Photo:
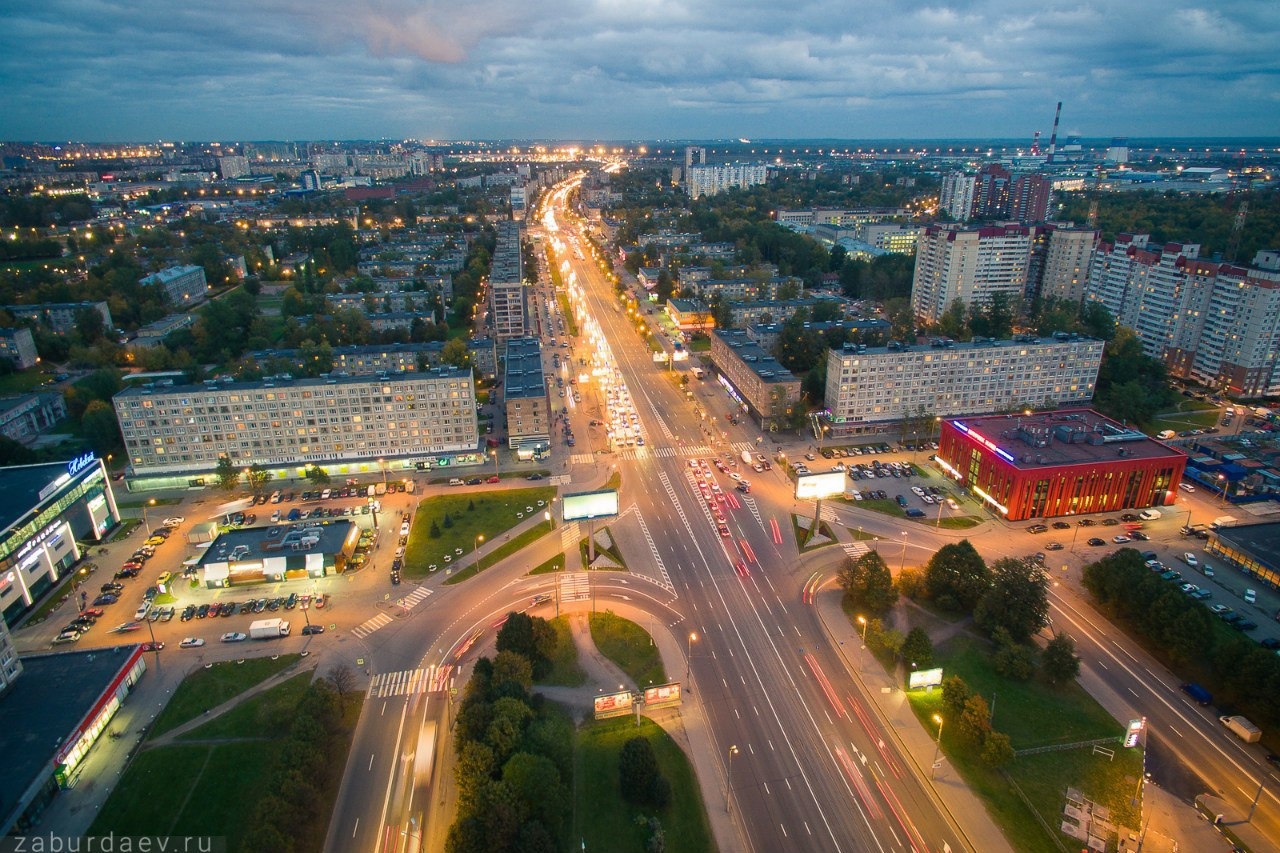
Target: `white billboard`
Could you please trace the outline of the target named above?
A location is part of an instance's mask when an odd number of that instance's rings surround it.
[[[619,499],[617,490],[603,490],[597,491],[563,495],[563,520],[566,522],[616,516],[619,511]]]
[[[802,500],[810,500],[842,495],[844,491],[845,475],[840,471],[826,472],[798,475],[796,483],[796,498]]]
[[[912,690],[923,689],[930,689],[941,685],[943,678],[943,670],[939,667],[925,670],[914,671],[909,674],[909,682],[908,689]]]

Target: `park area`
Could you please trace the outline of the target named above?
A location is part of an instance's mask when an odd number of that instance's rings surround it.
[[[552,529],[554,522],[545,520],[556,491],[554,487],[535,487],[522,489],[434,496],[420,502],[414,516],[404,559],[404,573],[407,578],[422,578],[437,572],[443,572],[450,576],[450,583],[464,580],[526,546]],[[508,531],[531,517],[539,519],[535,525],[520,534],[506,538]],[[461,571],[454,570],[454,564],[471,554],[479,555],[479,559]]]

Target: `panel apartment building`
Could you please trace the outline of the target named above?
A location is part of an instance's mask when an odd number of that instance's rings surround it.
[[[720,376],[721,383],[763,429],[775,429],[785,425],[801,398],[801,380],[785,368],[743,329],[712,330],[710,355],[713,363]]]
[[[732,188],[745,188],[766,183],[768,167],[761,164],[727,164],[715,165],[691,166],[685,170],[685,189],[691,200],[706,195],[714,195]]]
[[[504,358],[505,372],[503,389],[509,448],[517,451],[517,456],[525,459],[542,457],[550,449],[551,419],[547,380],[543,370],[541,346],[537,338],[524,338],[507,341]]]
[[[1176,243],[1153,245],[1146,234],[1120,234],[1115,242],[1100,244],[1095,253],[1085,297],[1103,304],[1121,324],[1135,330],[1147,354],[1164,362],[1173,376],[1221,389],[1236,397],[1263,397],[1280,393],[1280,270],[1267,251],[1258,253],[1251,267],[1199,259],[1199,245]]]
[[[474,384],[471,370],[450,367],[389,377],[365,376],[310,379],[272,378],[254,382],[207,382],[201,385],[131,387],[114,396],[113,403],[134,474],[168,474],[212,471],[224,455],[239,469],[255,464],[269,468],[290,467],[476,450],[478,442]]]
[[[491,266],[489,282],[491,318],[494,335],[499,342],[524,337],[529,333],[527,297],[523,274],[519,224],[515,222],[501,222],[498,226],[498,235]]]
[[[139,280],[141,286],[153,286],[159,289],[176,309],[182,310],[202,302],[207,298],[207,284],[205,271],[202,267],[193,265],[183,265],[164,269],[156,273],[146,276]]]
[[[827,351],[826,405],[836,433],[857,431],[861,425],[900,420],[922,414],[944,417],[1001,412],[1024,406],[1049,407],[1087,402],[1093,397],[1104,345],[1100,340],[1062,334],[1050,339],[1022,337],[1007,341],[984,340],[965,343],[935,340],[931,345],[874,348],[852,345]]]
[[[918,239],[912,291],[913,308],[917,317],[928,322],[937,322],[957,298],[967,306],[989,304],[994,293],[1004,293],[1012,303],[1040,295],[1079,299],[1083,292],[1098,231],[1064,224],[1030,225],[1002,224],[984,226],[932,225],[925,228]]]

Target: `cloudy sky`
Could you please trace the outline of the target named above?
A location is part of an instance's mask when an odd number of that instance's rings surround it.
[[[837,138],[856,139],[1028,138],[1038,128],[1048,137],[1056,100],[1064,101],[1062,131],[1090,136],[1280,136],[1280,2],[1273,0],[934,0],[306,0],[3,0],[0,11],[0,140],[77,140],[378,138],[473,139]]]

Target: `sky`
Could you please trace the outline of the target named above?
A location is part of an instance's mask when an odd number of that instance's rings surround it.
[[[101,141],[280,139],[520,139],[623,140],[740,138],[937,139],[1027,138],[1038,129],[1048,141],[1056,101],[1064,101],[1061,132],[1091,137],[1280,136],[1280,1],[1266,0],[937,0],[345,0],[5,0],[0,6],[0,140]]]

